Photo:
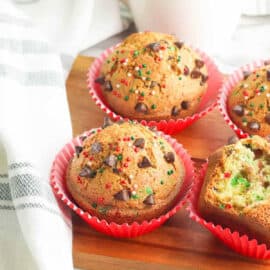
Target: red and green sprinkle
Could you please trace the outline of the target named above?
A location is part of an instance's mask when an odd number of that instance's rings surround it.
[[[94,204],[93,202],[91,206],[96,209],[97,207],[97,203],[94,202]]]
[[[148,195],[154,194],[153,193],[153,191],[151,187],[146,187],[145,190]]]
[[[225,207],[226,206],[222,203],[220,203],[219,208],[224,209]]]
[[[261,86],[260,88],[260,92],[264,92],[266,90],[264,86]]]
[[[136,57],[139,55],[139,51],[137,49],[135,52],[134,50],[133,56]]]
[[[121,154],[120,153],[117,157],[117,158],[120,162],[123,158],[123,155]]]
[[[242,120],[243,124],[244,123],[248,122],[246,117],[243,117]]]
[[[103,173],[105,169],[102,167],[98,170],[99,173]]]
[[[139,196],[136,194],[132,194],[131,197],[133,199],[139,199]]]

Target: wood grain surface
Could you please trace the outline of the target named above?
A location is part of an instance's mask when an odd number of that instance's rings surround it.
[[[88,270],[103,269],[123,270],[152,269],[158,270],[173,269],[262,269],[270,269],[270,262],[251,259],[238,255],[225,246],[209,232],[188,218],[187,213],[183,208],[165,224],[150,234],[131,239],[117,239],[98,233],[77,216],[73,214],[73,255],[75,267]],[[71,118],[74,136],[94,127],[100,126],[103,121],[104,114],[93,102],[88,94],[86,82],[86,73],[93,60],[92,58],[79,56],[76,60],[66,83]],[[216,109],[206,116],[185,130],[174,136],[177,140],[181,142],[195,160],[202,161],[213,151],[226,143],[228,137],[234,134],[226,124]]]

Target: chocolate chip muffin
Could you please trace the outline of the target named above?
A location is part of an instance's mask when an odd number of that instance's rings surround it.
[[[201,57],[191,48],[178,40],[173,36],[161,33],[147,32],[132,34],[121,43],[107,59],[104,63],[100,75],[95,82],[101,86],[104,97],[109,106],[117,113],[123,116],[132,119],[158,120],[176,118],[183,118],[194,114],[197,110],[201,99],[207,88],[207,69]]]
[[[233,144],[228,145],[218,150],[210,156],[206,175],[200,195],[198,208],[202,216],[211,221],[238,231],[243,234],[247,234],[252,238],[259,240],[259,242],[270,244],[270,145],[268,141],[258,136],[253,137],[240,140]]]
[[[270,66],[267,62],[266,65],[255,71],[251,73],[247,72],[243,72],[243,80],[239,82],[230,94],[228,98],[228,112],[233,122],[238,126],[244,131],[250,134],[256,135],[265,136],[270,134]]]
[[[167,141],[146,127],[131,122],[117,123],[113,124],[107,121],[102,130],[91,135],[83,140],[82,146],[76,146],[76,153],[74,157],[71,161],[67,170],[66,180],[68,190],[78,205],[82,208],[100,219],[104,219],[109,222],[124,223],[131,223],[135,221],[141,222],[145,220],[150,220],[166,213],[176,202],[185,173],[184,167],[182,162],[178,157],[174,150]]]

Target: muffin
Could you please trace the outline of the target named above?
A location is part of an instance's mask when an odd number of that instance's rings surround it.
[[[253,137],[240,140],[235,143],[223,147],[210,156],[207,170],[203,186],[200,195],[198,205],[198,209],[201,215],[207,220],[240,232],[242,234],[246,234],[250,237],[256,239],[260,242],[270,245],[270,145],[268,141],[258,136]]]
[[[202,59],[193,49],[176,39],[176,37],[166,34],[150,32],[134,33],[128,37],[112,52],[104,63],[99,77],[94,81],[101,85],[102,93],[108,105],[117,113],[127,118],[141,120],[158,120],[176,118],[183,118],[194,114],[198,109],[201,99],[207,88],[207,69]]]
[[[268,62],[266,65],[255,71],[251,73],[247,72],[243,72],[243,80],[240,81],[229,95],[228,98],[228,103],[227,103],[229,115],[233,122],[244,131],[250,134],[255,135],[265,136],[270,134],[270,66]]]
[[[131,122],[110,123],[107,120],[102,130],[84,139],[82,146],[76,146],[76,154],[69,164],[66,177],[67,187],[70,193],[78,205],[83,209],[100,219],[104,219],[108,222],[115,222],[119,224],[126,223],[139,222],[156,218],[165,213],[175,204],[185,175],[184,165],[168,142],[145,126]]]

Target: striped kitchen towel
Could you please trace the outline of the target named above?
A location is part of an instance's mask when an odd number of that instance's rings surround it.
[[[21,14],[16,11],[9,1],[1,0],[0,7],[0,270],[68,270],[73,269],[72,258],[72,241],[70,213],[64,206],[56,201],[49,185],[49,172],[53,158],[62,145],[71,138],[71,129],[64,84],[64,79],[59,56],[55,54],[46,41],[29,21]]]

